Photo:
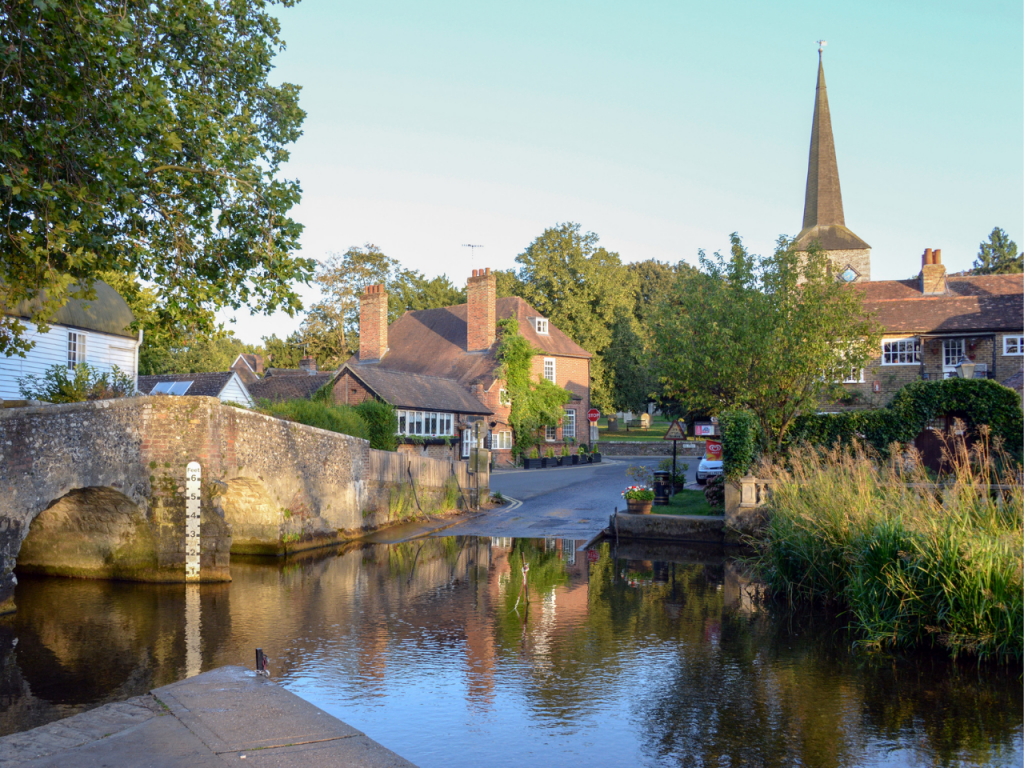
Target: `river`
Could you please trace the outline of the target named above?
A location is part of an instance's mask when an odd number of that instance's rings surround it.
[[[16,590],[17,613],[0,619],[0,735],[20,731],[226,664],[253,665],[256,646],[266,650],[273,679],[421,766],[471,766],[493,761],[505,766],[565,765],[866,766],[1022,765],[1022,669],[951,661],[939,655],[858,654],[837,619],[808,612],[795,614],[763,600],[740,564],[718,548],[602,544],[588,552],[575,540],[447,537],[392,544],[356,544],[279,561],[232,558],[233,583],[195,586],[139,584],[24,577]],[[528,590],[522,590],[523,563],[528,564]]]

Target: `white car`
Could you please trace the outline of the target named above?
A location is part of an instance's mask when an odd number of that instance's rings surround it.
[[[723,474],[723,462],[720,460],[710,460],[705,457],[700,460],[696,474],[696,482],[701,485],[705,485],[709,478]]]

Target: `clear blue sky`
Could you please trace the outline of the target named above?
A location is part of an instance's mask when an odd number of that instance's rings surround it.
[[[725,250],[730,232],[738,231],[754,252],[770,252],[777,236],[800,230],[817,63],[815,39],[827,39],[824,60],[847,225],[872,246],[873,279],[901,279],[917,273],[924,247],[942,248],[948,270],[967,269],[993,226],[1001,226],[1023,247],[1024,233],[1024,13],[1021,2],[706,2],[436,2],[307,0],[278,12],[288,49],[279,56],[275,79],[300,84],[307,121],[284,174],[301,182],[304,199],[293,215],[305,225],[302,254],[316,258],[369,242],[428,276],[444,272],[461,285],[474,267],[506,268],[548,225],[575,220],[626,260],[695,261],[697,249]],[[243,310],[234,331],[247,342],[295,329],[299,319],[250,317]],[[464,243],[483,244],[473,261]]]

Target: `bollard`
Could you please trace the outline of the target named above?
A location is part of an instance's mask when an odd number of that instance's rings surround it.
[[[267,668],[269,659],[264,653],[262,648],[256,648],[256,671],[257,675],[265,676],[269,677],[269,672]]]

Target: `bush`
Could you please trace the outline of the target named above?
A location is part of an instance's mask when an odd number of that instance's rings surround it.
[[[733,479],[746,475],[757,458],[759,441],[759,425],[756,417],[752,412],[741,410],[728,410],[719,415],[719,424],[722,434],[723,471],[726,477]]]
[[[367,437],[370,441],[372,448],[388,451],[395,451],[397,447],[397,439],[398,422],[396,413],[392,405],[378,400],[366,400],[355,407],[355,412],[365,421],[367,432]]]
[[[824,446],[849,445],[856,440],[866,443],[884,457],[893,443],[910,444],[931,420],[950,413],[962,414],[969,427],[988,426],[992,435],[1004,441],[1005,448],[1019,460],[1024,446],[1024,416],[1017,393],[991,380],[952,378],[940,381],[920,381],[909,383],[900,389],[885,409],[837,414],[815,414],[798,417],[788,435],[789,444],[793,445],[803,442]]]
[[[788,456],[786,466],[764,464],[759,473],[774,481],[768,507],[767,533],[755,558],[758,570],[773,592],[795,601],[824,602],[848,610],[865,646],[901,648],[928,645],[1002,661],[1020,661],[1024,652],[1024,591],[1022,543],[1024,496],[1019,475],[997,448],[990,448],[989,430],[981,428],[978,440],[969,450],[961,437],[947,443],[945,453],[952,468],[951,481],[941,488],[930,483],[912,448],[896,454],[899,458],[886,461],[878,453],[855,443],[851,449],[796,448]]]
[[[353,408],[343,405],[331,405],[304,399],[295,399],[287,401],[273,402],[261,399],[258,410],[265,414],[319,428],[368,440],[368,429],[366,423]]]
[[[725,502],[725,495],[724,476],[719,475],[713,477],[708,480],[703,492],[708,505],[712,507],[723,507]]]
[[[85,363],[80,363],[70,370],[64,365],[54,365],[49,367],[41,377],[31,375],[18,379],[20,393],[27,399],[44,401],[54,403],[71,403],[132,396],[135,392],[134,379],[114,365],[111,371],[102,373],[97,369]]]

